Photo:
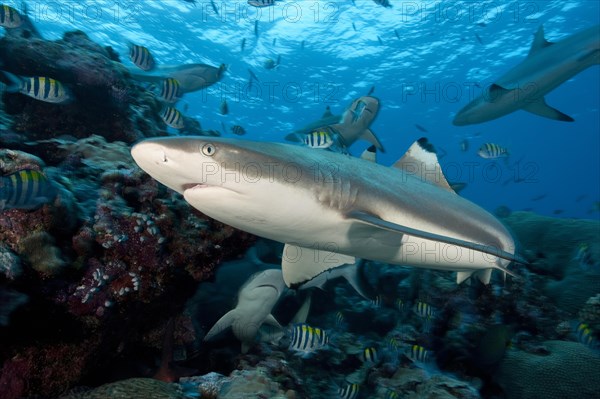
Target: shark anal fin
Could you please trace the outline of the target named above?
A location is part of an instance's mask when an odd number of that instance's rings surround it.
[[[220,318],[204,337],[204,341],[208,341],[212,339],[212,338],[231,326],[236,317],[236,309],[233,309]]]
[[[446,179],[443,173],[434,148],[425,137],[415,141],[401,159],[394,163],[393,167],[400,169],[414,176],[437,186],[455,194],[455,192]]]
[[[460,284],[471,277],[474,272],[472,271],[467,271],[463,272],[459,271],[458,273],[457,271],[457,279],[456,283],[459,284]]]
[[[569,122],[573,122],[574,119],[558,110],[549,106],[543,97],[535,101],[530,103],[526,106],[522,108],[531,113],[544,117],[555,120]]]
[[[282,269],[284,281],[288,287],[293,287],[307,282],[322,273],[330,269],[338,267],[346,264],[356,262],[354,257],[329,251],[302,247],[291,244],[285,244],[282,259]]]
[[[500,258],[520,263],[527,263],[517,255],[509,253],[493,246],[480,244],[420,230],[390,222],[362,211],[352,211],[346,215],[347,218],[356,220],[363,223],[379,228],[429,240],[441,242],[486,253]],[[512,273],[500,266],[496,267],[512,275]]]

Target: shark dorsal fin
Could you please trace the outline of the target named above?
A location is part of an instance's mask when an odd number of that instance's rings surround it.
[[[333,115],[329,106],[326,106],[326,109],[321,118],[322,119],[328,118],[333,116]]]
[[[546,40],[545,36],[544,31],[543,25],[538,28],[538,29],[534,36],[534,39],[528,55],[530,57],[534,55],[543,49],[552,45],[553,43]]]
[[[428,142],[427,138],[423,137],[413,143],[412,145],[400,160],[393,164],[393,167],[400,169],[421,179],[453,193],[455,193],[447,181],[441,169],[434,147]]]

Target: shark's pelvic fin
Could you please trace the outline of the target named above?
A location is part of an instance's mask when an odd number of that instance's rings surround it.
[[[466,280],[474,275],[478,277],[481,282],[486,285],[490,282],[492,272],[493,268],[488,268],[490,269],[486,269],[478,271],[471,271],[457,272],[457,284],[460,284]]]
[[[372,144],[370,147],[363,151],[360,157],[361,159],[376,163],[376,147]]]
[[[559,121],[572,122],[575,120],[571,117],[554,108],[551,107],[546,103],[544,98],[540,98],[535,101],[530,103],[526,106],[523,109],[529,112],[540,116]]]
[[[290,324],[305,323],[307,319],[309,314],[312,301],[312,291],[309,291],[306,298],[304,302],[293,318]]]
[[[541,50],[552,45],[553,43],[546,40],[543,25],[541,25],[538,29],[534,36],[534,39],[532,45],[528,54],[528,58],[534,55]]]
[[[330,269],[350,263],[356,262],[354,257],[323,250],[301,247],[291,244],[285,244],[282,259],[282,271],[284,281],[288,287],[294,287],[311,280],[316,276]]]
[[[346,217],[379,228],[429,240],[455,245],[485,253],[518,263],[528,263],[516,254],[512,254],[495,247],[471,242],[415,229],[387,221],[383,220],[376,216],[360,211],[352,211],[346,215]],[[498,264],[495,267],[514,276],[515,275]]]
[[[374,145],[376,148],[382,152],[386,152],[385,151],[383,146],[375,135],[371,130],[367,128],[360,133],[358,137],[367,141]],[[341,136],[341,140],[343,145],[348,146],[348,143],[344,142],[347,137],[352,136],[348,131],[353,126],[348,126],[343,123],[338,123],[330,126],[333,130]]]
[[[233,323],[236,317],[236,309],[233,309],[227,313],[218,320],[205,336],[203,340],[206,341],[211,340],[215,336],[222,332],[226,329],[230,327]]]
[[[394,163],[393,167],[401,169],[414,176],[437,186],[455,194],[456,194],[444,176],[435,151],[434,147],[428,142],[427,138],[421,138],[415,141],[401,159]]]

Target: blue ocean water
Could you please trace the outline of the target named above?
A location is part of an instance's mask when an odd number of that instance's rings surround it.
[[[600,116],[600,68],[591,67],[547,95],[547,103],[576,119],[573,123],[555,122],[521,111],[490,122],[464,127],[452,126],[453,116],[475,93],[524,59],[528,52],[536,29],[543,24],[548,41],[556,41],[600,22],[600,3],[596,1],[471,1],[442,2],[392,1],[389,9],[368,0],[344,1],[277,1],[274,6],[260,9],[248,6],[245,1],[111,1],[86,2],[28,2],[36,25],[46,38],[59,38],[66,30],[81,29],[96,42],[115,47],[126,64],[128,41],[149,47],[159,65],[202,62],[217,66],[223,62],[229,68],[220,83],[202,92],[187,94],[180,105],[186,104],[188,114],[199,119],[204,129],[221,129],[221,122],[245,126],[248,139],[279,141],[292,130],[318,118],[329,104],[334,113],[342,113],[353,99],[366,94],[373,85],[382,106],[372,128],[388,150],[379,157],[381,163],[392,164],[419,136],[426,136],[445,156],[440,160],[450,180],[469,184],[461,194],[492,211],[502,204],[514,210],[531,209],[539,213],[561,217],[600,218],[593,205],[600,198]],[[476,155],[477,148],[488,141],[507,147],[511,155],[508,163],[485,160]],[[281,65],[268,71],[263,65],[268,58],[276,60],[281,55]],[[228,101],[230,113],[224,117],[217,112],[222,98]],[[248,90],[249,68],[262,80]],[[351,150],[358,155],[368,144],[360,141]],[[461,152],[459,142],[469,139],[469,152]],[[421,132],[415,124],[428,130]]]

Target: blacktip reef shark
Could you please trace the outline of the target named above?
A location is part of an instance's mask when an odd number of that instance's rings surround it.
[[[207,341],[231,326],[234,335],[242,342],[242,353],[246,353],[255,342],[261,326],[266,323],[275,327],[279,330],[283,329],[271,313],[273,308],[286,288],[282,276],[281,270],[275,269],[269,269],[251,276],[239,291],[237,306],[218,320],[203,339]]]
[[[515,253],[515,244],[509,232],[494,216],[453,192],[443,175],[432,146],[423,138],[414,143],[405,155],[391,167],[342,154],[282,143],[258,142],[227,138],[188,137],[147,139],[133,146],[131,153],[136,163],[156,180],[181,194],[188,203],[208,216],[241,230],[285,244],[282,260],[283,277],[288,287],[296,287],[333,268],[354,263],[357,258],[411,266],[458,272],[459,283],[474,274],[488,284],[493,268],[510,274],[506,268],[511,261],[523,262]]]
[[[147,82],[159,83],[168,78],[173,78],[177,80],[182,94],[204,89],[218,82],[226,69],[224,63],[217,67],[205,64],[184,64],[173,66],[164,66],[160,65],[151,71],[143,72],[137,70],[129,69],[131,75],[135,80]]]
[[[342,116],[332,114],[328,106],[322,118],[289,134],[284,139],[294,142],[302,142],[302,136],[315,130],[323,128],[332,128],[335,134],[339,145],[344,148],[348,148],[359,139],[364,139],[372,144],[381,151],[384,151],[383,146],[369,127],[377,115],[379,109],[380,103],[376,97],[370,96],[363,96],[353,100]]]
[[[544,96],[565,82],[592,65],[600,64],[600,26],[595,26],[572,35],[556,43],[549,42],[545,39],[543,26],[540,26],[535,36],[529,53],[525,60],[502,76],[491,85],[485,88],[482,95],[472,101],[459,111],[453,122],[454,125],[461,126],[486,122],[506,115],[520,109],[527,111],[540,116],[560,121],[574,121],[571,117],[549,106],[545,101]]]

